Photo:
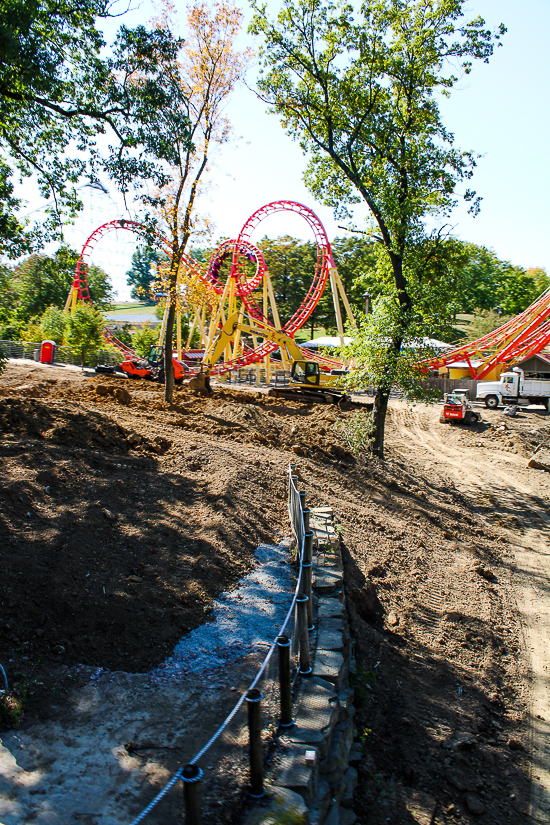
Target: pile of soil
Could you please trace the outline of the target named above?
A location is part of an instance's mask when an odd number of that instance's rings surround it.
[[[169,429],[162,422],[134,421],[130,414],[123,425],[116,414],[109,415],[107,403],[95,408],[63,398],[77,393],[64,382],[58,394],[53,382],[38,387],[47,391],[48,399],[35,400],[36,385],[0,400],[0,459],[4,483],[0,495],[0,537],[2,569],[0,600],[3,606],[0,660],[12,671],[32,672],[35,680],[50,683],[47,674],[52,665],[85,665],[139,672],[160,663],[183,634],[205,620],[216,595],[231,587],[250,569],[253,551],[260,541],[271,540],[284,518],[284,480],[251,456],[249,462],[228,462],[227,454],[209,444],[192,441],[179,430]],[[255,506],[262,490],[262,518],[257,518]]]

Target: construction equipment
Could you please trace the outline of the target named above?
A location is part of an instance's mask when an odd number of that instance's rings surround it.
[[[271,397],[317,403],[337,403],[348,398],[343,388],[336,386],[345,371],[336,369],[334,374],[322,372],[318,361],[305,359],[302,351],[291,336],[256,319],[238,312],[231,316],[219,331],[210,348],[206,351],[202,364],[203,371],[194,377],[188,385],[194,389],[211,392],[210,381],[210,371],[221,356],[228,348],[237,331],[264,339],[278,345],[284,352],[291,366],[291,377],[289,387],[271,387],[267,393]]]
[[[499,404],[512,402],[518,404],[522,403],[526,406],[530,404],[543,406],[550,412],[550,380],[534,379],[525,379],[523,370],[517,367],[513,367],[511,372],[502,373],[498,382],[480,382],[477,386],[477,398],[484,400],[485,406],[490,409],[497,409]]]
[[[456,389],[450,393],[447,393],[444,398],[443,409],[439,419],[441,423],[447,423],[460,422],[469,425],[477,423],[481,420],[480,414],[472,409],[471,403],[469,399],[469,391],[464,389]]]
[[[119,365],[119,369],[131,378],[145,378],[156,381],[164,382],[165,378],[164,359],[164,346],[152,346],[149,355],[146,359],[135,356],[130,357]],[[173,356],[174,378],[176,383],[181,383],[186,375],[189,375],[189,367],[179,359]]]

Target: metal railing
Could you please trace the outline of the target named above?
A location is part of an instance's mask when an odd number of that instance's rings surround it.
[[[290,371],[279,369],[269,368],[269,381],[267,377],[268,370],[264,367],[260,365],[236,370],[226,373],[226,382],[229,384],[237,384],[260,385],[283,386],[287,385],[290,381]]]
[[[204,812],[212,825],[216,822],[216,809],[208,805],[209,790],[218,799],[220,791],[227,792],[229,784],[239,782],[239,777],[248,776],[248,794],[253,798],[261,798],[264,794],[264,767],[266,744],[276,730],[293,727],[292,708],[292,689],[297,677],[310,675],[312,671],[309,646],[309,630],[313,629],[312,618],[312,583],[311,579],[313,534],[309,529],[309,511],[305,505],[305,493],[299,490],[295,465],[290,463],[288,471],[288,510],[293,536],[296,544],[294,553],[297,565],[297,582],[284,620],[248,690],[242,693],[232,710],[212,736],[191,760],[177,771],[163,789],[132,821],[131,825],[139,825],[181,778],[184,785],[183,800],[186,825],[202,825]],[[219,776],[210,771],[207,780],[199,764],[208,751],[210,763],[217,757],[219,764]]]
[[[38,360],[36,355],[40,350],[40,343],[34,342],[23,342],[4,340],[0,340],[0,355],[9,359],[23,359]],[[122,357],[120,353],[107,350],[94,351],[85,355],[84,366],[95,367],[99,364],[104,364],[108,366],[114,366],[120,363]],[[67,364],[75,366],[82,366],[81,356],[75,353],[70,347],[61,345],[55,347],[54,364]]]

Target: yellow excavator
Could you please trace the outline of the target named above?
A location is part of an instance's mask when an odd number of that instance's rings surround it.
[[[211,346],[206,350],[202,363],[202,372],[187,383],[190,388],[211,392],[210,381],[210,371],[228,347],[236,332],[247,334],[263,338],[277,344],[286,354],[288,360],[291,364],[290,384],[285,387],[271,387],[268,392],[269,397],[278,397],[310,403],[337,403],[348,398],[343,388],[336,386],[340,377],[346,374],[346,370],[334,370],[329,373],[321,373],[319,362],[306,359],[293,338],[284,332],[250,318],[246,322],[242,313],[234,313],[219,331]]]

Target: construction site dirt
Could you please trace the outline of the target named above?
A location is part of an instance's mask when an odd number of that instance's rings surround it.
[[[354,809],[361,824],[396,823],[396,797],[410,799],[411,822],[513,824],[550,821],[550,758],[544,746],[550,716],[547,678],[550,552],[550,473],[527,467],[528,457],[550,438],[550,417],[533,407],[512,418],[482,409],[482,422],[470,428],[438,423],[438,407],[415,406],[392,400],[387,421],[387,460],[354,459],[333,425],[355,414],[355,406],[303,405],[270,398],[258,389],[246,392],[218,385],[210,398],[178,388],[172,405],[165,404],[161,385],[79,373],[60,368],[9,363],[3,377],[0,398],[0,564],[0,661],[11,680],[25,680],[29,695],[19,730],[31,732],[42,720],[55,718],[61,727],[73,693],[86,686],[99,670],[132,675],[159,666],[184,634],[208,620],[214,598],[231,589],[253,568],[256,545],[288,535],[285,476],[289,461],[295,461],[311,506],[331,504],[341,526],[348,610],[357,653],[356,728],[362,751]],[[177,745],[153,756],[167,774],[181,764]],[[120,799],[120,822],[130,822],[136,811],[136,799]],[[144,802],[158,789],[158,775],[151,771],[151,787],[141,789]],[[207,740],[214,722],[207,713],[197,726]],[[232,671],[225,690],[241,682]],[[231,822],[229,809],[218,821]],[[148,761],[147,752],[130,759]]]

